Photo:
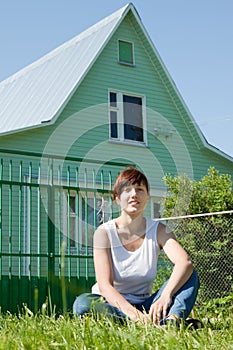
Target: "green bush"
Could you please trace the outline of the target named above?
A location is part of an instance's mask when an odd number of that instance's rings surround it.
[[[199,274],[201,282],[200,296],[201,300],[205,300],[225,296],[229,294],[232,287],[233,265],[233,216],[229,214],[222,215],[201,216],[194,218],[174,220],[170,222],[178,239],[190,255]],[[185,176],[174,177],[166,176],[165,181],[168,187],[168,194],[164,203],[164,217],[174,216],[174,210],[177,215],[184,214],[184,208],[187,215],[200,214],[225,211],[233,209],[233,199],[232,184],[230,176],[226,174],[221,175],[214,168],[210,168],[207,175],[202,178],[201,181],[192,181]]]

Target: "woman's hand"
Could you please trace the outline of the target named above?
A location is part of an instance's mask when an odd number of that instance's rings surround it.
[[[172,302],[172,298],[170,295],[162,294],[158,300],[154,303],[151,306],[149,312],[150,317],[153,323],[158,323],[161,319],[166,317],[167,315],[167,311]]]
[[[151,323],[151,318],[149,314],[140,312],[139,311],[137,319],[135,320],[137,324],[144,325],[149,325],[147,324]]]

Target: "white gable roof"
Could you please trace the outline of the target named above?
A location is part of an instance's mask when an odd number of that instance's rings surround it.
[[[51,121],[54,121],[73,93],[97,58],[110,37],[130,9],[137,13],[132,4],[128,4],[108,17],[105,18],[96,24],[43,57],[0,83],[0,134],[6,134],[31,128],[40,126]]]

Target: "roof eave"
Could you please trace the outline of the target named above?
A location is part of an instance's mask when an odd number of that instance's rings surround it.
[[[46,126],[51,125],[54,123],[50,121],[44,121],[40,124],[38,124],[22,128],[14,129],[15,130],[5,131],[4,133],[4,131],[0,133],[0,137],[8,136],[14,134],[21,133],[27,131],[29,131],[35,129],[41,128]]]
[[[104,49],[114,33],[130,10],[132,10],[139,19],[141,19],[140,18],[133,4],[129,2],[129,4],[125,6],[121,16],[117,22],[112,30],[106,38],[99,50],[83,73],[81,77],[77,83],[63,101],[59,108],[58,109],[48,122],[45,123],[54,124],[59,117],[61,113],[77,89],[83,81],[86,76]]]

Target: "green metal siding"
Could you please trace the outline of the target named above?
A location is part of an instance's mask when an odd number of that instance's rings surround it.
[[[10,136],[1,137],[1,146],[13,149],[28,149],[38,152],[43,152],[44,147],[52,132],[57,130],[58,126],[69,118],[71,127],[64,129],[64,136],[60,132],[58,142],[51,151],[57,154],[68,146],[70,156],[84,157],[101,142],[108,142],[108,113],[107,109],[108,89],[111,88],[127,92],[142,94],[146,96],[147,112],[148,148],[143,150],[136,147],[109,143],[107,149],[107,157],[111,148],[113,153],[118,153],[120,159],[123,155],[131,158],[131,154],[138,153],[138,162],[148,168],[147,159],[148,150],[161,165],[164,174],[168,172],[174,174],[186,171],[187,167],[184,151],[191,160],[194,178],[198,178],[205,172],[209,166],[214,166],[224,172],[233,172],[232,162],[210,152],[204,152],[199,148],[201,144],[199,139],[197,143],[197,133],[190,122],[189,117],[171,86],[158,60],[156,62],[148,45],[142,40],[144,36],[140,31],[136,31],[134,22],[128,15],[119,28],[114,34],[102,53],[77,90],[54,125],[23,132]],[[135,55],[135,67],[118,64],[118,47],[117,43],[119,38],[133,42]],[[167,139],[154,137],[154,128],[160,125],[161,121],[167,121],[167,126],[176,130],[176,134]],[[70,148],[69,140],[76,137],[77,131],[87,130]],[[101,104],[106,104],[102,109],[97,107],[97,114],[93,113],[94,107],[84,113],[77,113],[83,109],[93,106],[97,106]],[[184,145],[177,145],[176,135],[181,135]],[[162,186],[162,182],[151,178],[152,184]],[[73,119],[76,112],[78,121],[73,128]],[[179,162],[179,169],[174,165]],[[101,153],[100,159],[104,158]],[[106,153],[106,149],[101,150]]]

